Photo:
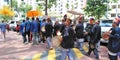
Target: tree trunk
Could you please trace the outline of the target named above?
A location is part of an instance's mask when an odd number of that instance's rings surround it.
[[[47,10],[47,3],[48,5],[47,1],[49,0],[45,0],[45,15],[47,16],[48,15]]]

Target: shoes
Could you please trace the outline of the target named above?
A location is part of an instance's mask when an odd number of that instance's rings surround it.
[[[23,43],[26,44],[28,44],[28,42]]]
[[[51,50],[53,50],[52,46],[50,49]]]
[[[95,58],[95,60],[101,60],[99,58]]]
[[[91,55],[87,53],[84,55],[89,56]]]

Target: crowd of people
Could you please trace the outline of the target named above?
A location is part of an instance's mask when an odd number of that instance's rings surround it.
[[[91,52],[93,51],[95,55],[95,58],[98,60],[99,60],[99,51],[98,51],[100,48],[101,31],[101,26],[99,25],[99,21],[95,22],[95,20],[96,19],[92,18],[89,19],[90,23],[89,22],[85,28],[84,29],[83,19],[84,18],[80,17],[79,16],[78,23],[75,25],[72,24],[72,20],[68,18],[67,17],[65,14],[64,19],[63,19],[61,25],[57,20],[53,26],[53,24],[51,18],[49,17],[46,19],[42,19],[44,20],[40,21],[39,18],[34,18],[34,17],[31,19],[30,20],[27,16],[25,21],[24,19],[18,28],[20,29],[19,30],[19,31],[23,38],[23,43],[25,44],[32,43],[32,45],[39,45],[41,43],[47,43],[47,48],[51,50],[53,49],[52,40],[53,37],[60,35],[62,36],[60,40],[61,43],[60,44],[62,50],[62,54],[60,60],[65,60],[67,55],[69,60],[73,60],[72,56],[70,52],[71,52],[71,48],[77,47],[75,48],[77,48],[81,51],[83,51],[83,55],[84,54],[88,56],[90,56]],[[103,36],[102,37],[103,39],[106,34],[108,39],[109,39],[108,48],[108,53],[110,60],[117,60],[117,53],[120,52],[120,48],[117,46],[120,46],[120,38],[117,37],[120,37],[120,28],[118,27],[119,23],[119,22],[115,20],[115,22],[114,20],[112,26],[111,30],[106,33],[105,32]],[[0,24],[1,31],[3,34],[4,36],[5,34],[6,25],[3,20],[1,26]],[[84,43],[85,39],[88,41],[89,48],[87,53],[83,48]],[[74,42],[77,42],[76,47]],[[59,33],[61,34],[58,34]]]

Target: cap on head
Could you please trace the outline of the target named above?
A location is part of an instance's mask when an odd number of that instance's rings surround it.
[[[94,18],[90,18],[90,20],[94,20]]]
[[[82,17],[80,17],[79,20],[82,20]]]

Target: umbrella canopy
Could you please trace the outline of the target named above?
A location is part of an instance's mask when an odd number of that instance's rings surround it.
[[[27,12],[27,17],[31,17],[42,16],[43,15],[41,11],[36,10],[32,10]]]
[[[77,12],[72,10],[66,12],[76,15],[85,15],[82,13]]]
[[[14,16],[14,12],[12,11],[11,10],[9,7],[5,6],[3,6],[3,9],[0,9],[0,13],[1,15]]]

